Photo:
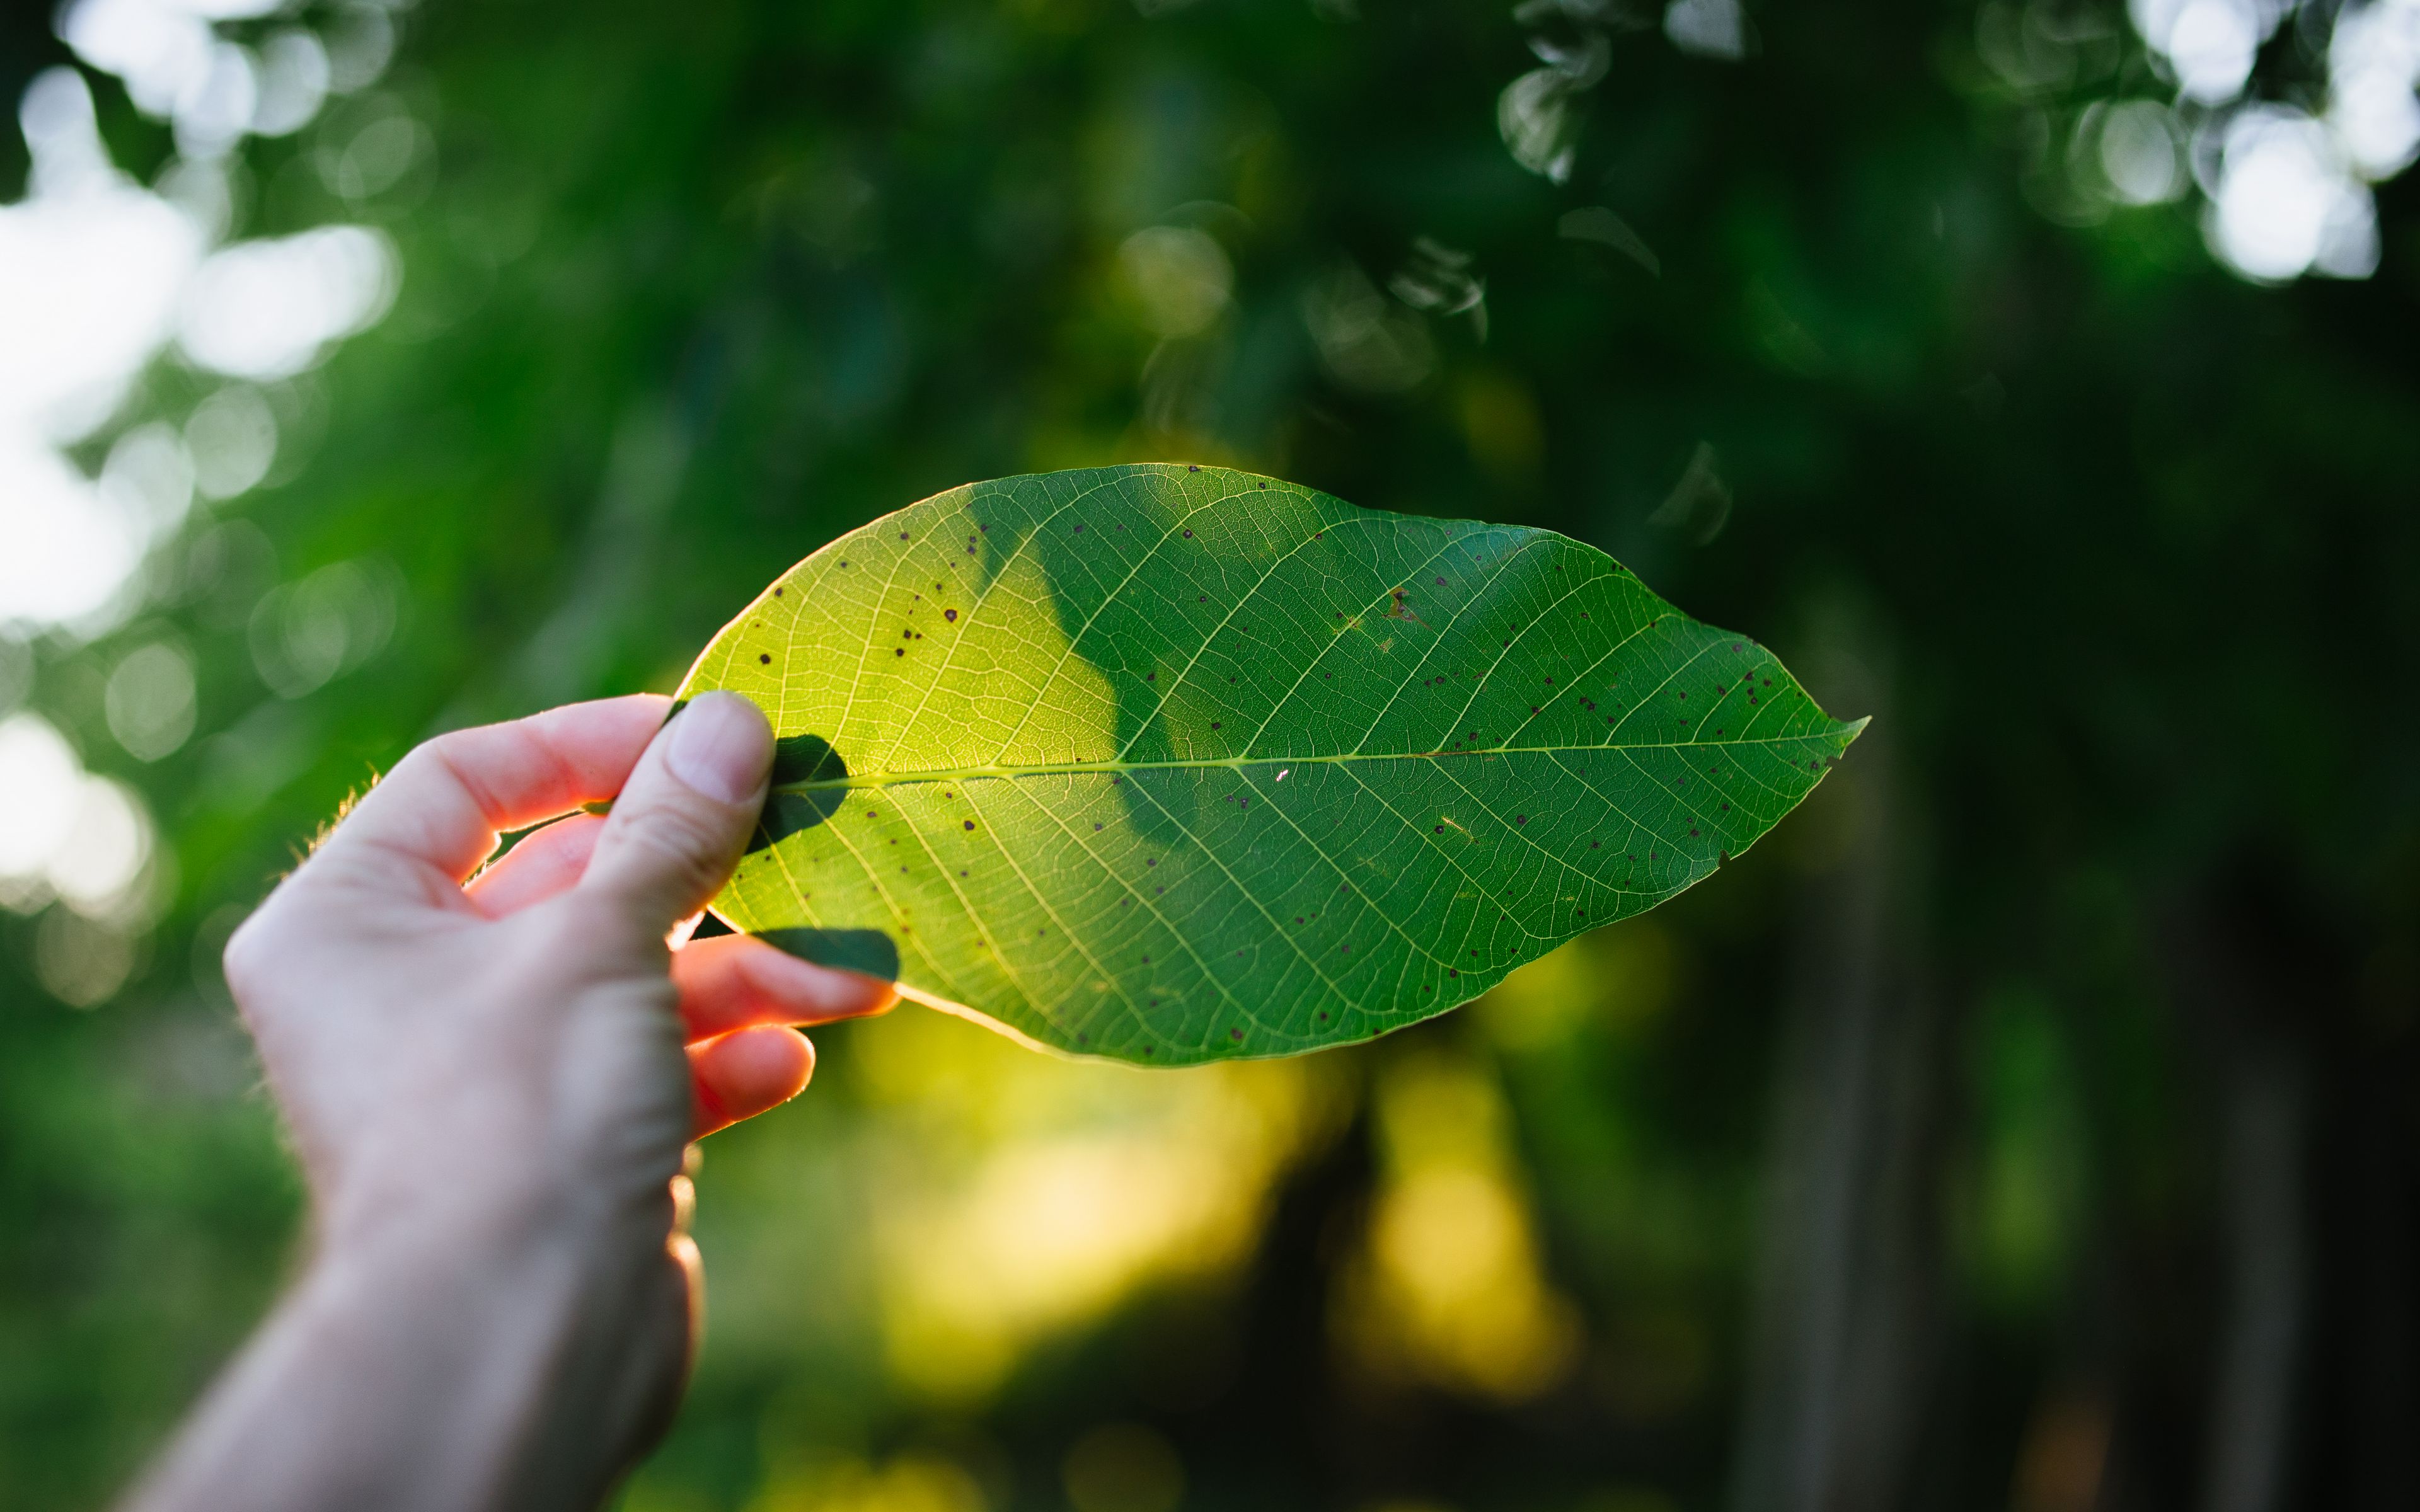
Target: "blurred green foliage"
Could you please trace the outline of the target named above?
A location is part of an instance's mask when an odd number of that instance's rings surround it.
[[[93,1505],[124,1478],[256,1319],[299,1252],[298,1194],[214,968],[215,947],[345,795],[435,729],[670,680],[753,590],[838,531],[959,481],[1132,458],[1234,462],[1384,508],[1544,524],[1605,547],[1678,603],[1772,643],[1830,710],[1877,717],[1856,756],[1772,841],[1663,913],[1575,943],[1466,1013],[1313,1062],[1162,1076],[1045,1061],[918,1010],[828,1034],[816,1088],[706,1150],[700,1228],[715,1295],[695,1393],[628,1506],[1150,1512],[1227,1506],[1568,1512],[1777,1505],[2251,1506],[2409,1504],[2419,1485],[2420,1224],[2412,1120],[2420,856],[2412,670],[2420,647],[2412,184],[2383,189],[2384,265],[2369,282],[2253,288],[2215,269],[2180,205],[2054,224],[2026,199],[2041,109],[1978,62],[1971,4],[1759,8],[1751,56],[1715,62],[1578,5],[1518,23],[1502,4],[1071,0],[656,6],[501,0],[406,12],[396,68],[298,137],[245,148],[240,235],[365,219],[396,239],[405,276],[393,314],[318,371],[270,388],[280,461],[262,488],[208,513],[155,567],[147,611],[97,642],[39,641],[28,701],[150,803],[175,863],[176,903],[125,988],[89,1011],[54,1001],[33,970],[44,918],[0,916],[0,1506]],[[1536,35],[1577,30],[1610,45],[1561,185],[1512,161],[1497,113]],[[341,563],[399,609],[376,654],[296,694],[262,596]],[[197,734],[149,764],[113,742],[101,691],[122,656],[165,638],[200,667]],[[427,136],[386,188],[348,199],[326,165],[397,116]],[[102,118],[119,162],[146,173],[167,142],[103,83]],[[26,9],[0,24],[0,84],[65,56]],[[211,385],[163,363],[142,402],[178,418]],[[2151,93],[2137,60],[2100,86]]]

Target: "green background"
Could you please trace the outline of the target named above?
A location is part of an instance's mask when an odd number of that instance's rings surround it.
[[[1830,710],[1875,718],[1848,763],[1765,845],[1667,909],[1583,940],[1465,1013],[1312,1061],[1161,1076],[1053,1063],[920,1010],[820,1035],[824,1069],[802,1102],[710,1144],[699,1185],[713,1308],[692,1399],[626,1499],[644,1509],[1452,1508],[2406,1506],[2420,1493],[2420,1196],[2412,1112],[2420,927],[2414,351],[2420,243],[2409,177],[2381,187],[2384,262],[2370,281],[2253,288],[2212,265],[2188,204],[2055,220],[2038,209],[2040,97],[2016,94],[1978,62],[1970,4],[1759,8],[1746,60],[1684,56],[1652,27],[1616,32],[1566,185],[1521,170],[1497,133],[1497,95],[1537,60],[1504,6],[1213,0],[1148,16],[1117,3],[493,3],[411,10],[389,75],[299,138],[247,147],[246,235],[366,217],[396,239],[405,282],[386,322],[273,394],[285,435],[271,484],[195,521],[138,622],[95,644],[40,641],[29,702],[150,802],[176,861],[177,901],[127,987],[88,1011],[52,1000],[33,972],[38,919],[0,915],[0,1506],[93,1506],[125,1478],[256,1318],[294,1257],[299,1194],[212,964],[215,946],[348,792],[434,729],[674,680],[712,630],[799,556],[869,517],[969,479],[1131,459],[1227,461],[1388,509],[1548,526],[1603,547],[1690,612],[1770,644]],[[396,627],[375,657],[295,699],[270,691],[245,627],[262,593],[341,562],[396,588]],[[201,667],[197,734],[153,765],[116,750],[100,690],[142,636],[178,638]],[[1233,266],[1233,298],[1176,338],[1120,249],[1153,224],[1201,230]],[[336,200],[307,162],[378,109],[419,119],[429,149],[365,207]],[[1484,324],[1380,295],[1427,237],[1484,280]],[[0,20],[0,94],[66,55],[34,6]],[[96,90],[117,161],[147,175],[168,143],[106,80]],[[1656,266],[1557,229],[1593,206],[1634,227]],[[2116,47],[2073,91],[2157,92]],[[163,365],[146,401],[180,415],[207,385]]]

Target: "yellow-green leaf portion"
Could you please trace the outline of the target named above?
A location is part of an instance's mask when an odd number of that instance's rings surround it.
[[[762,704],[783,742],[764,827],[715,910],[729,922],[814,959],[895,978],[904,994],[1065,1051],[1164,1065],[1302,1052],[1373,1036],[1452,1008],[1575,933],[1652,907],[1745,849],[1811,789],[1862,726],[1830,719],[1761,645],[1683,616],[1602,551],[1548,532],[1361,510],[1315,490],[1233,471],[1164,464],[1032,475],[963,486],[880,518],[799,562],[711,641],[680,690],[735,689]]]

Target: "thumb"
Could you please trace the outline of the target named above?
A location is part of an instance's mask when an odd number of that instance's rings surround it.
[[[739,695],[721,691],[705,694],[678,708],[645,751],[618,796],[599,837],[580,887],[610,898],[644,928],[659,934],[704,904],[728,878],[757,822],[766,796],[775,745],[769,724],[755,704]]]

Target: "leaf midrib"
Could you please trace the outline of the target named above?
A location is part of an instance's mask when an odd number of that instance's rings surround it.
[[[1336,765],[1393,761],[1435,761],[1528,754],[1547,755],[1589,751],[1725,748],[1767,746],[1822,738],[1819,733],[1704,741],[1631,742],[1489,748],[1468,750],[1333,753],[1323,755],[1183,759],[1153,762],[1105,760],[888,772],[777,784],[770,791],[783,794],[839,791],[944,781],[1165,770],[1238,769],[1253,766]]]

